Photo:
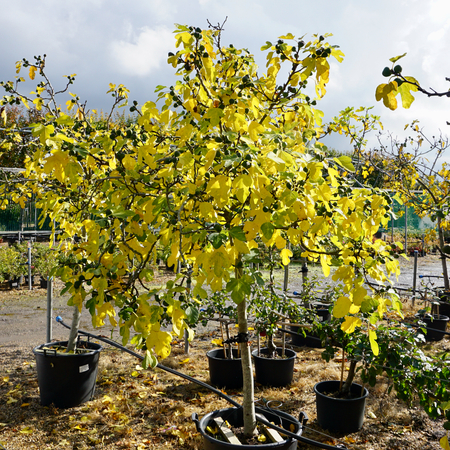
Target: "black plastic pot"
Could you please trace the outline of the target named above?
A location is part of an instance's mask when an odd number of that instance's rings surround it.
[[[11,289],[16,289],[20,288],[20,287],[22,283],[23,278],[21,277],[16,277],[12,279],[11,278],[8,282],[10,290]]]
[[[47,289],[48,287],[48,280],[41,277],[39,281],[40,285],[40,288],[43,289]]]
[[[243,384],[242,365],[241,360],[238,356],[238,350],[233,348],[233,359],[229,359],[225,358],[224,349],[221,348],[208,351],[206,355],[208,359],[210,379],[212,385],[220,388],[231,389],[238,389],[242,388]]]
[[[445,315],[440,314],[440,315],[435,314],[431,315],[427,314],[423,316],[418,316],[419,320],[424,322],[426,325],[426,333],[425,337],[426,341],[440,341],[445,337],[445,333],[449,319],[449,317]]]
[[[67,408],[76,406],[90,400],[94,396],[99,357],[102,346],[93,342],[81,341],[77,344],[77,348],[82,349],[87,349],[87,352],[71,354],[57,352],[57,348],[67,346],[67,341],[63,342],[54,342],[40,345],[33,349],[36,361],[41,405],[46,406],[53,404],[59,408]]]
[[[297,355],[296,352],[290,349],[285,349],[285,357],[281,358],[270,358],[264,355],[269,355],[269,350],[265,348],[260,351],[262,356],[258,356],[258,350],[253,350],[252,355],[254,360],[255,376],[255,381],[264,386],[282,387],[288,385],[292,382],[293,376],[295,359]],[[278,355],[282,356],[282,351],[281,347],[276,349]]]
[[[290,326],[290,330],[295,332],[296,330],[297,334],[291,334],[291,344],[300,347],[304,346],[312,348],[324,348],[320,338],[316,333],[306,332],[304,336],[301,327]],[[322,304],[314,305],[315,311],[318,317],[318,322],[324,322],[330,320],[331,314],[327,305]]]
[[[314,387],[314,391],[316,396],[317,421],[323,429],[328,431],[346,434],[358,431],[362,428],[364,417],[366,399],[368,395],[367,389],[358,384],[354,383],[351,385],[350,392],[351,398],[336,398],[326,395],[331,394],[339,391],[340,381],[325,381],[317,383]]]
[[[228,450],[232,449],[263,450],[269,449],[286,450],[293,450],[297,449],[297,439],[289,438],[277,443],[267,442],[263,444],[253,445],[238,445],[222,441],[211,436],[206,432],[206,428],[211,425],[215,428],[213,419],[219,417],[228,422],[233,427],[241,427],[243,424],[243,412],[242,408],[228,408],[209,413],[199,420],[195,414],[193,418],[198,431],[203,436],[203,450]],[[263,415],[269,421],[281,426],[287,430],[291,430],[291,425],[294,425],[294,433],[298,435],[302,434],[302,428],[297,419],[281,411],[275,413],[257,408],[257,413]]]
[[[446,316],[450,317],[450,302],[447,300],[443,300],[439,301],[439,313],[445,316]]]

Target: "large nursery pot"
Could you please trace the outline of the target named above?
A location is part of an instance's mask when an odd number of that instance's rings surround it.
[[[214,349],[207,352],[207,355],[209,367],[210,380],[212,385],[220,388],[231,389],[238,389],[242,388],[243,384],[242,364],[238,354],[238,349],[232,349],[233,359],[227,358],[226,359],[223,347],[219,349]]]
[[[197,414],[193,414],[193,419],[196,425],[198,432],[202,435],[203,441],[203,450],[226,450],[235,449],[258,450],[274,449],[281,450],[293,450],[297,449],[297,440],[293,438],[288,438],[278,442],[272,442],[268,439],[263,445],[262,443],[252,445],[246,444],[242,445],[237,443],[235,444],[218,439],[208,434],[207,427],[212,428],[217,428],[217,424],[214,419],[219,418],[224,421],[228,422],[231,427],[243,427],[243,409],[234,407],[225,409],[214,411],[205,415],[202,419],[198,420]],[[270,422],[274,423],[287,430],[291,431],[300,436],[302,432],[302,428],[298,420],[288,414],[281,411],[273,412],[257,408],[256,413],[261,414]],[[294,430],[291,429],[291,425],[294,425]]]
[[[260,355],[258,355],[258,350],[254,350],[252,354],[254,362],[255,374],[255,381],[264,386],[280,387],[288,385],[292,382],[294,370],[295,359],[297,355],[296,352],[290,349],[285,349],[285,356],[282,358],[282,348],[277,348],[276,351],[279,357],[277,358],[272,358],[268,357],[270,349],[264,348],[260,350]]]
[[[440,341],[445,337],[445,333],[449,319],[449,317],[445,315],[439,314],[440,315],[434,314],[427,314],[422,316],[418,316],[419,320],[425,322],[426,326],[426,333],[425,337],[426,341]]]
[[[349,398],[337,398],[329,395],[339,392],[340,381],[333,380],[331,381],[324,381],[317,383],[314,387],[314,391],[316,395],[317,420],[320,426],[325,430],[346,434],[358,431],[362,428],[364,418],[366,399],[368,395],[368,390],[360,385],[355,383],[351,385]]]
[[[77,345],[78,353],[64,353],[57,350],[67,346],[67,341],[42,344],[33,349],[36,361],[41,405],[46,406],[53,404],[59,408],[67,408],[76,406],[90,400],[94,395],[100,352],[103,346],[87,341],[79,341]]]

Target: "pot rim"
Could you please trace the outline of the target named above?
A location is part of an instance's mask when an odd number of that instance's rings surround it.
[[[282,360],[292,359],[297,357],[297,353],[296,351],[291,349],[285,348],[286,355],[287,353],[291,353],[291,356],[288,356],[284,359]],[[270,359],[272,358],[268,358],[262,357],[257,354],[258,352],[258,350],[256,349],[252,351],[252,356],[258,358]],[[282,350],[282,347],[276,347],[276,351],[280,354]],[[259,352],[264,353],[265,350],[269,350],[265,347],[263,348],[261,348]]]
[[[230,411],[241,409],[236,407],[230,407],[217,410],[208,413],[198,420],[198,430],[202,437],[213,443],[220,443],[221,446],[232,448],[237,448],[236,444],[232,444],[220,440],[208,435],[205,430],[211,417],[221,417],[220,413],[232,412]],[[294,438],[289,437],[280,442],[269,442],[262,444],[258,444],[258,448],[265,449],[277,448],[290,442],[294,441]],[[296,421],[298,427],[295,433],[299,436],[301,436],[303,429],[299,422],[291,415],[282,411],[277,411],[277,413],[280,417]],[[243,449],[250,448],[254,448],[255,444],[243,444],[238,447]],[[265,415],[266,410],[256,407],[256,413],[264,415],[268,419]]]
[[[78,341],[84,344],[88,344],[89,352],[77,353],[67,353],[55,352],[53,353],[50,349],[47,354],[45,351],[39,351],[44,347],[55,347],[59,345],[63,346],[67,345],[68,341],[56,341],[48,343],[41,344],[33,348],[33,354],[37,355],[41,355],[47,357],[84,357],[89,355],[93,355],[102,351],[103,350],[103,346],[94,342],[85,340]]]
[[[239,357],[233,357],[233,359],[231,359],[223,357],[213,356],[212,353],[220,350],[221,352],[222,350],[225,355],[224,349],[222,348],[215,348],[217,349],[212,349],[207,352],[206,355],[209,358],[215,360],[222,360],[220,361],[226,360],[237,361],[235,360],[241,361],[241,358]],[[236,349],[232,349],[233,353],[233,356],[236,351]]]
[[[321,395],[319,396],[325,397],[331,401],[348,402],[356,401],[359,400],[367,398],[369,394],[369,392],[367,388],[357,383],[353,382],[351,386],[355,386],[361,390],[362,387],[364,390],[364,395],[362,396],[347,399],[343,398],[337,398],[331,397],[319,391],[318,391],[317,387],[321,384],[326,383],[340,384],[340,380],[322,380],[324,381],[317,382],[314,386],[314,391],[316,395]]]

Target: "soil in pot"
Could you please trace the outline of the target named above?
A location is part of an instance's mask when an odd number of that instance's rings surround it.
[[[81,341],[77,344],[78,352],[73,354],[65,353],[59,350],[67,345],[67,341],[43,344],[32,349],[36,360],[41,405],[46,406],[53,404],[59,408],[67,408],[76,406],[90,400],[94,394],[100,353],[102,346],[93,342]]]
[[[434,314],[427,314],[423,316],[418,316],[419,320],[423,321],[426,325],[426,333],[425,337],[426,341],[440,341],[445,337],[445,333],[449,319],[449,317],[445,315],[439,314],[440,315]]]
[[[232,444],[226,441],[219,429],[217,419],[221,422],[227,422],[226,427],[233,431],[243,426],[243,419],[242,408],[228,408],[221,410],[215,411],[204,416],[200,421],[195,413],[192,418],[196,424],[197,429],[203,437],[203,448],[206,450],[229,450],[233,448],[240,449],[257,449],[262,450],[266,449],[289,450],[296,450],[298,441],[292,438],[283,439],[279,442],[271,442],[270,438],[266,437],[265,442],[260,442],[252,444],[248,444],[240,443]],[[302,429],[299,422],[293,417],[281,411],[273,412],[257,408],[256,412],[263,415],[268,421],[280,426],[286,430],[290,430],[301,436]],[[264,430],[260,430],[261,434],[265,434]],[[209,431],[217,431],[217,433],[212,433]],[[293,424],[294,429],[290,428]]]
[[[361,429],[363,424],[366,400],[368,393],[367,389],[358,384],[354,383],[351,386],[348,398],[340,398],[335,394],[339,391],[340,381],[325,381],[317,383],[314,387],[314,391],[316,395],[317,420],[320,426],[325,430],[346,434],[355,432]]]
[[[253,350],[252,355],[254,360],[255,374],[255,381],[264,386],[280,387],[288,385],[292,382],[293,376],[295,359],[297,355],[296,352],[290,349],[285,349],[285,356],[282,356],[282,348],[277,348],[276,350],[278,357],[274,358],[269,357],[269,349],[265,348],[260,350],[260,355],[258,355],[258,350]]]
[[[232,349],[233,359],[227,358],[225,357],[224,348],[207,351],[207,355],[209,367],[210,381],[212,385],[220,388],[231,389],[240,389],[243,385],[242,364],[237,349]]]

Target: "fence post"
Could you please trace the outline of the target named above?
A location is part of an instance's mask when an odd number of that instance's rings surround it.
[[[28,284],[29,290],[32,290],[33,288],[32,277],[32,251],[31,244],[32,246],[31,239],[28,243],[28,247],[27,251],[28,251],[27,257],[28,263]]]
[[[418,250],[414,250],[414,263],[413,282],[413,290],[412,305],[414,308],[415,303],[416,291],[417,269],[418,265]]]

